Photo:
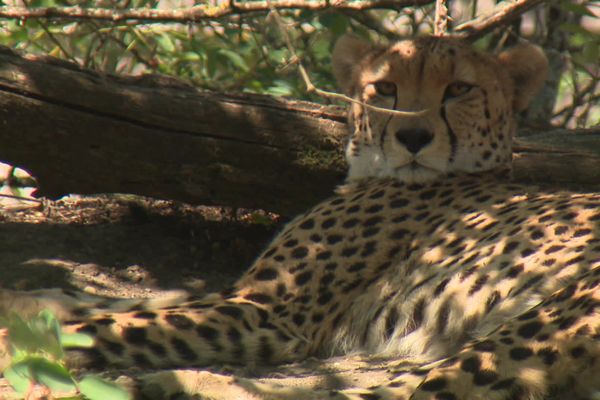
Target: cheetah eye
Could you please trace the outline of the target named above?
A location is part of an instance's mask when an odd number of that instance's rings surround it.
[[[461,81],[457,81],[452,83],[447,86],[445,91],[443,101],[461,96],[467,93],[476,86],[462,81]]]
[[[373,83],[374,86],[378,94],[382,96],[395,96],[396,94],[396,86],[394,83],[387,81],[378,81]]]

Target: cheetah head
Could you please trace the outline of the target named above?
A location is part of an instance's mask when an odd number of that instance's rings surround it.
[[[383,113],[353,102],[350,108],[350,125],[355,129],[345,151],[350,166],[348,180],[352,181],[370,177],[393,177],[406,182],[423,182],[433,180],[448,173],[474,173],[510,167],[512,156],[511,143],[515,128],[514,114],[525,109],[545,80],[548,60],[537,46],[523,44],[496,55],[483,53],[456,39],[426,37],[401,41],[385,47],[369,44],[353,36],[344,36],[336,43],[333,53],[333,70],[339,85],[346,94],[364,103],[383,108],[410,111],[426,110],[421,114],[408,116]]]

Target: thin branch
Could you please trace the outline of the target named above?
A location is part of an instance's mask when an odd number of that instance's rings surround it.
[[[473,20],[463,23],[455,28],[450,36],[461,38],[466,38],[473,40],[478,38],[498,27],[503,25],[538,5],[543,3],[543,0],[515,0],[511,2],[505,1],[500,3],[490,12],[482,15]]]
[[[37,199],[29,198],[20,196],[4,194],[0,194],[0,197],[13,199],[22,201],[26,201],[38,203],[42,203],[42,201]]]
[[[266,12],[270,10],[269,1],[244,1],[237,2],[233,0],[216,5],[205,4],[192,7],[172,10],[152,9],[130,9],[124,10],[76,7],[44,7],[27,9],[22,7],[0,7],[0,18],[17,19],[30,19],[39,18],[52,19],[101,20],[116,22],[134,21],[147,22],[192,22],[209,19],[221,18],[232,14],[236,15],[255,12]],[[315,10],[335,9],[340,10],[393,9],[398,9],[403,7],[416,6],[432,3],[432,0],[312,0],[279,0],[271,2],[271,6],[276,9],[292,9]]]
[[[39,24],[42,29],[46,34],[49,39],[53,42],[64,55],[66,58],[73,62],[77,63],[77,61],[65,48],[62,44],[52,33],[48,28],[45,23],[40,22]]]
[[[435,10],[434,29],[434,36],[443,36],[447,35],[448,19],[448,10],[446,0],[436,0]]]
[[[426,109],[415,111],[402,111],[376,107],[339,93],[331,92],[320,89],[313,84],[307,72],[295,51],[293,44],[288,31],[285,27],[280,14],[274,7],[271,10],[275,20],[284,38],[285,43],[291,55],[292,62],[297,64],[301,76],[306,86],[307,93],[314,93],[325,98],[339,100],[352,103],[359,104],[364,107],[371,110],[387,114],[401,116],[420,116],[427,112]]]
[[[269,1],[237,1],[231,0],[215,6],[207,4],[173,10],[151,9],[111,9],[72,7],[44,7],[27,9],[22,7],[0,7],[0,18],[25,20],[38,18],[53,19],[84,20],[100,20],[116,22],[150,23],[171,22],[189,23],[204,20],[216,19],[233,15],[268,11],[272,8],[280,10],[291,9],[314,10],[312,11],[330,9],[350,11],[356,11],[372,9],[392,9],[397,10],[401,8],[427,5],[434,2],[430,0],[274,0],[269,6]],[[449,35],[455,37],[473,39],[477,39],[495,28],[506,23],[543,2],[543,0],[515,0],[510,2],[506,1],[497,5],[494,10],[475,19],[462,24],[455,28]]]
[[[585,104],[592,106],[597,102],[600,97],[600,94],[596,94],[595,92],[598,86],[599,79],[593,79],[584,87],[580,88],[576,81],[576,76],[573,72],[573,92],[571,102],[553,114],[551,118],[561,117],[564,113],[563,124],[570,120],[575,114],[578,108]]]
[[[101,26],[95,21],[89,21],[95,28],[95,32],[102,36],[106,38],[107,41],[112,41],[124,50],[130,52],[138,63],[142,64],[151,70],[153,69],[150,61],[145,59],[136,49],[131,47],[130,44],[125,43],[121,38],[116,37],[116,35],[113,35],[111,31],[107,34],[101,31]]]
[[[478,0],[473,0],[471,4],[471,14],[470,18],[471,20],[475,18],[476,18],[478,5]]]
[[[377,34],[386,37],[389,41],[398,40],[398,33],[393,31],[389,29],[370,13],[366,12],[344,10],[343,13],[350,18],[356,23],[360,24],[368,29],[375,31]]]

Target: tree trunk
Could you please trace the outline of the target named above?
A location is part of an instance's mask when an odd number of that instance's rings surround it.
[[[345,169],[342,152],[343,139],[346,134],[345,116],[340,108],[255,95],[227,95],[203,92],[173,79],[160,76],[125,78],[102,75],[53,58],[20,56],[3,47],[0,52],[0,160],[27,170],[37,177],[42,195],[56,197],[70,193],[84,194],[122,192],[202,204],[218,204],[236,207],[261,208],[289,215],[303,210],[331,193],[334,186],[342,182]],[[600,183],[600,129],[577,133],[550,132],[526,137],[516,146],[516,166],[519,179],[537,182],[586,184]]]

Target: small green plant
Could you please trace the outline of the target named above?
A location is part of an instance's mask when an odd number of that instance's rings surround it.
[[[100,400],[104,399],[123,400],[132,398],[125,390],[114,384],[105,381],[97,377],[88,375],[77,380],[65,365],[65,348],[74,347],[89,347],[93,346],[93,340],[90,336],[80,333],[69,334],[62,332],[59,322],[50,311],[44,310],[37,316],[27,321],[15,314],[5,318],[0,318],[0,328],[8,329],[8,339],[11,362],[2,373],[14,390],[19,394],[27,398],[33,388],[39,385],[54,396],[66,396],[71,399],[81,399]]]

